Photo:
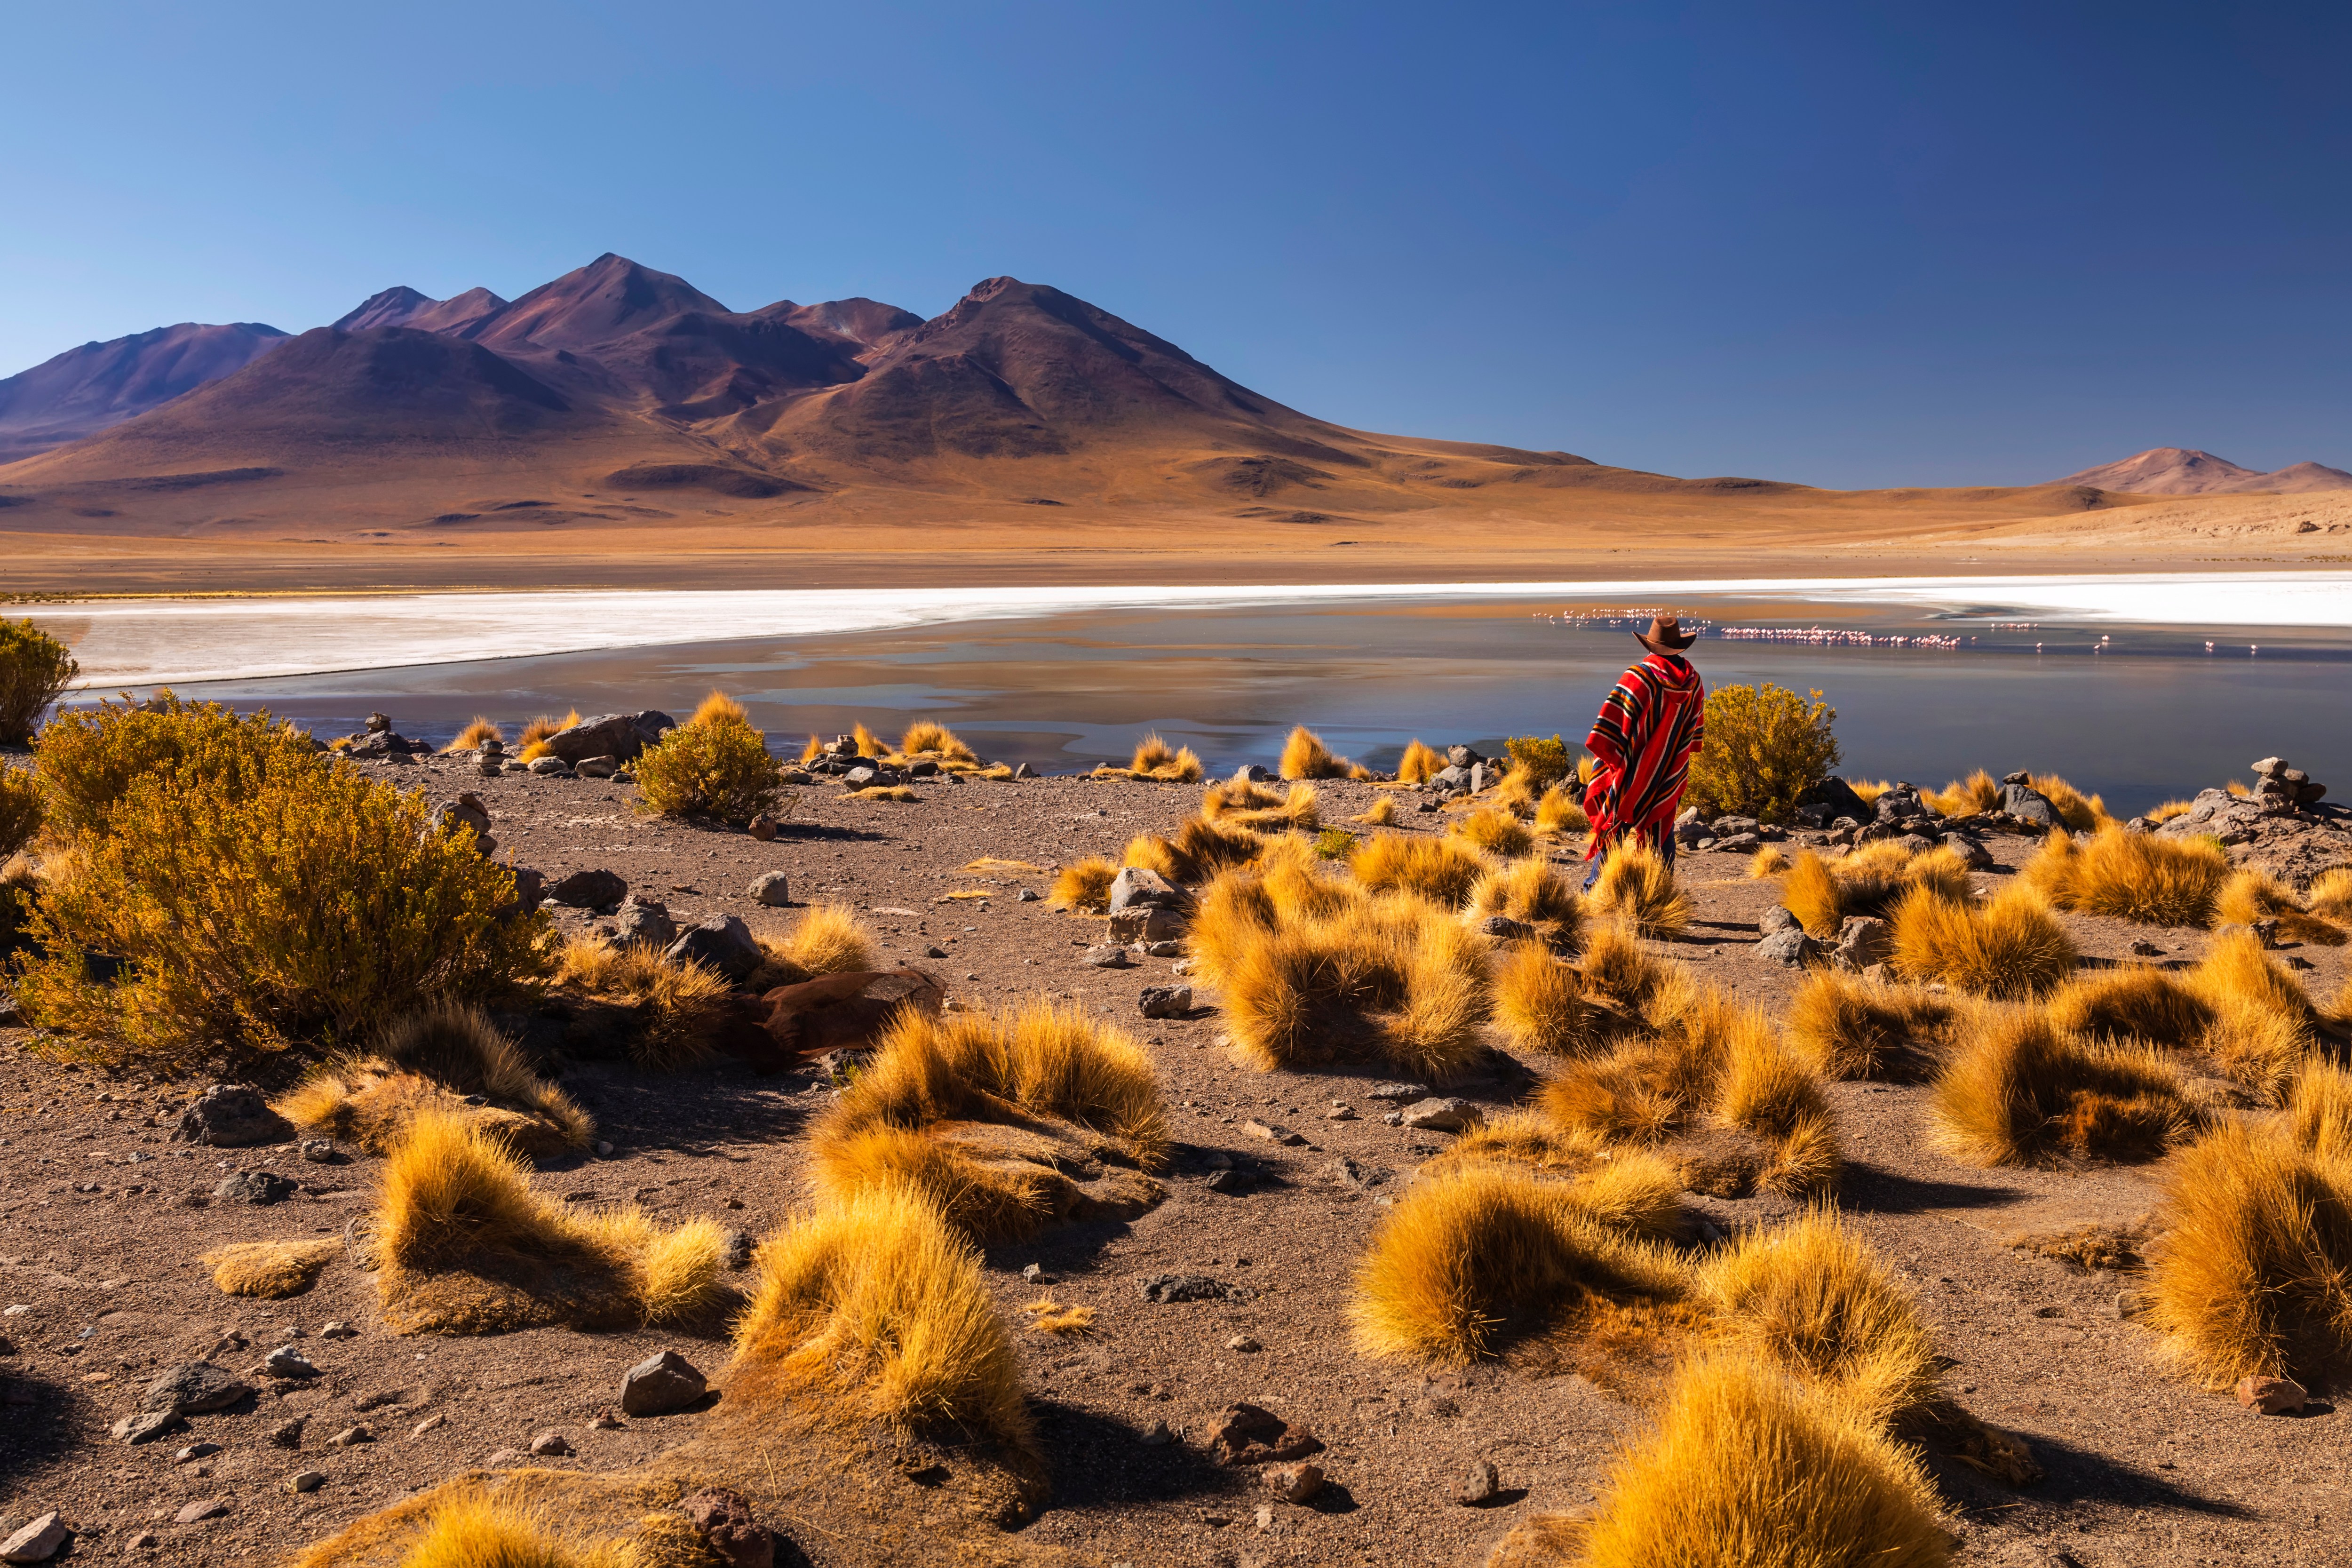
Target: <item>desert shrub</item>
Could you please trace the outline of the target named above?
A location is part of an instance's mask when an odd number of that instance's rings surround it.
[[[1750,1230],[1709,1260],[1698,1273],[1701,1295],[1730,1341],[1809,1382],[1826,1388],[1881,1426],[1937,1399],[1937,1365],[1933,1339],[1907,1293],[1857,1232],[1831,1211],[1822,1209],[1769,1230]]]
[[[1511,858],[1528,856],[1536,850],[1535,834],[1507,811],[1483,808],[1462,816],[1451,826],[1449,832],[1492,854]]]
[[[1511,944],[1495,975],[1494,1011],[1496,1025],[1514,1048],[1566,1056],[1578,1054],[1592,1046],[1592,1020],[1575,969],[1559,961],[1544,942],[1525,939]]]
[[[2210,917],[2230,869],[2226,855],[2202,842],[2172,840],[2111,828],[2083,841],[2054,831],[2021,873],[2058,908],[2156,925],[2175,926],[2203,925]]]
[[[1590,1520],[1538,1519],[1521,1528],[1554,1541],[1585,1568],[1654,1568],[1660,1564],[1780,1565],[1868,1563],[1874,1568],[1943,1568],[1952,1560],[1932,1484],[1913,1451],[1888,1439],[1843,1402],[1805,1390],[1777,1371],[1738,1355],[1719,1353],[1683,1365],[1654,1431],[1615,1464]]]
[[[504,735],[502,729],[488,717],[477,715],[443,751],[445,755],[478,750],[486,742],[495,740],[503,744]]]
[[[1574,774],[1577,758],[1558,733],[1549,739],[1533,736],[1507,738],[1505,746],[1512,765],[1511,772],[1531,791],[1538,794]]]
[[[211,1268],[214,1285],[224,1294],[279,1300],[309,1290],[327,1264],[343,1250],[340,1238],[329,1237],[292,1241],[259,1241],[227,1245],[201,1256],[197,1261]]]
[[[1911,1079],[1918,1074],[1955,1018],[1955,1008],[1937,996],[1910,987],[1878,985],[1831,970],[1819,970],[1807,976],[1789,1007],[1786,1034],[1791,1046],[1826,1077],[1841,1079]]]
[[[979,1253],[916,1192],[885,1185],[790,1220],[761,1245],[752,1301],[737,1322],[735,1371],[729,1386],[730,1400],[759,1401],[772,1392],[814,1395],[847,1408],[851,1415],[906,1431],[959,1426],[991,1436],[1020,1454],[1034,1453],[1033,1430],[1015,1353],[983,1277]]]
[[[2229,876],[2212,904],[2215,924],[2237,923],[2250,925],[2261,919],[2274,921],[2280,938],[2323,946],[2342,946],[2348,937],[2345,928],[2305,910],[2289,889],[2264,872],[2247,868]]]
[[[850,907],[827,902],[813,906],[803,914],[787,938],[758,938],[762,952],[762,963],[745,982],[745,988],[757,994],[824,975],[877,971],[881,964],[874,939]]]
[[[2116,820],[2107,813],[2101,796],[2095,795],[2085,796],[2059,775],[2029,774],[2029,784],[2050,799],[2058,812],[2062,822],[2070,830],[2080,833],[2100,832],[2116,826]]]
[[[1564,785],[1556,784],[1544,791],[1537,802],[1534,821],[1538,834],[1558,835],[1587,832],[1590,827],[1590,821],[1580,804],[1574,799]]]
[[[976,752],[945,726],[930,720],[919,720],[910,724],[902,736],[898,748],[899,753],[908,757],[928,757],[945,763],[973,764],[979,761]]]
[[[2081,976],[2069,982],[2050,1000],[2050,1018],[2058,1028],[2069,1034],[2119,1042],[2135,1041],[2175,1048],[2196,1047],[2215,1021],[2215,1010],[2186,984],[2165,971],[2150,968],[2134,968]]]
[[[2352,1156],[2352,1073],[2329,1063],[2313,1062],[2297,1074],[2288,1094],[2279,1130],[2300,1148],[2332,1157]]]
[[[1785,874],[1793,865],[1788,855],[1777,844],[1766,844],[1754,852],[1748,864],[1747,876],[1750,880],[1762,880]]]
[[[1368,772],[1343,757],[1334,755],[1320,737],[1302,725],[1296,727],[1286,739],[1276,771],[1283,780],[1293,780],[1369,777]]]
[[[1573,954],[1581,946],[1585,915],[1583,897],[1576,882],[1539,858],[1527,858],[1488,871],[1473,886],[1465,911],[1474,919],[1498,915],[1536,927],[1536,932],[1553,951]]]
[[[1108,912],[1109,891],[1119,868],[1104,857],[1090,857],[1059,868],[1049,890],[1049,902],[1066,908],[1096,913]]]
[[[22,744],[31,740],[42,716],[79,674],[79,667],[66,645],[39,629],[29,617],[14,621],[0,617],[0,744]]]
[[[1832,729],[1836,714],[1814,689],[1808,700],[1767,680],[1759,687],[1735,685],[1715,689],[1705,700],[1705,743],[1688,765],[1688,801],[1712,815],[1738,814],[1770,822],[1786,822],[1801,796],[1828,777],[1841,757]]]
[[[1415,738],[1408,742],[1400,759],[1396,775],[1400,783],[1416,784],[1427,783],[1448,765],[1446,755]]]
[[[43,731],[37,749],[39,779],[47,825],[62,835],[78,837],[103,832],[108,816],[134,781],[144,778],[184,779],[190,789],[230,795],[253,789],[265,763],[275,761],[312,762],[317,754],[309,739],[261,712],[241,717],[220,704],[186,701],[165,690],[146,703],[111,702],[61,715]]]
[[[1465,841],[1402,834],[1377,834],[1365,837],[1350,858],[1350,870],[1360,885],[1373,891],[1402,890],[1454,908],[1462,907],[1492,864],[1480,849]]]
[[[2202,960],[2180,978],[2188,990],[2212,1010],[2213,1017],[2200,1044],[2231,1078],[2273,1095],[2298,1071],[2312,1051],[2318,1014],[2300,982],[2264,950],[2251,931],[2217,935]]]
[[[1810,934],[1825,941],[1837,940],[1845,918],[1859,915],[1885,915],[1896,900],[1915,889],[1924,889],[1948,901],[1966,898],[1969,886],[1968,867],[1956,851],[1940,846],[1916,855],[1895,841],[1885,840],[1868,845],[1837,860],[1826,860],[1809,850],[1799,854],[1785,874],[1782,901]]]
[[[2342,922],[2352,922],[2352,868],[2338,868],[2326,871],[2314,879],[2306,891],[2305,903],[2309,912],[2323,919]]]
[[[614,1015],[625,1050],[638,1065],[657,1070],[675,1070],[709,1060],[730,1013],[731,984],[715,971],[697,963],[672,964],[652,948],[635,942],[617,947],[593,934],[572,938],[558,951],[553,979],[556,987]]]
[[[780,798],[782,769],[767,749],[763,734],[749,723],[740,706],[714,690],[689,721],[644,750],[634,765],[646,806],[666,816],[707,816],[740,826],[755,816],[775,811]]]
[[[2352,1172],[2341,1156],[2302,1147],[2275,1129],[2226,1122],[2177,1155],[2168,1169],[2161,1217],[2168,1231],[2147,1276],[2151,1322],[2165,1333],[2171,1359],[2210,1386],[2224,1387],[2247,1375],[2289,1375],[2314,1382],[2352,1371]]]
[[[836,1197],[891,1184],[920,1189],[946,1219],[985,1239],[1030,1234],[1043,1223],[1151,1206],[1160,1191],[1142,1174],[1164,1163],[1168,1139],[1160,1094],[1150,1058],[1126,1032],[1090,1021],[1080,1009],[1037,1002],[1002,1016],[932,1015],[905,1008],[892,1020],[874,1057],[815,1131],[811,1148],[820,1184]]]
[[[2202,1120],[2179,1074],[2162,1056],[2147,1048],[2080,1041],[2063,1035],[2039,1011],[1987,1011],[1969,1026],[1934,1087],[1931,1115],[1934,1142],[1958,1157],[1982,1166],[2053,1164],[2066,1157],[2119,1162],[2145,1161],[2158,1157]]]
[[[2012,883],[1979,910],[1940,896],[1930,888],[1918,888],[1905,895],[1890,912],[1895,967],[1908,978],[1920,981],[1941,981],[1976,995],[2001,998],[2047,994],[2072,975],[2079,954],[2073,942],[2035,890],[2021,883]]]
[[[383,1031],[372,1054],[339,1058],[313,1071],[295,1089],[272,1102],[274,1110],[298,1126],[382,1154],[396,1147],[408,1120],[423,1110],[436,1110],[477,1122],[526,1156],[542,1160],[587,1147],[595,1129],[593,1120],[564,1090],[539,1078],[525,1056],[479,1009],[465,1004],[445,1003],[408,1015]]]
[[[0,863],[11,858],[30,843],[41,828],[45,816],[39,786],[31,773],[0,765]]]
[[[1953,781],[1941,791],[1921,791],[1922,802],[1942,816],[1948,817],[1980,814],[1998,808],[2004,797],[2003,788],[1986,770],[1975,770],[1965,781]]]
[[[514,1502],[496,1500],[472,1488],[461,1488],[430,1509],[399,1559],[400,1568],[616,1568],[636,1561],[635,1554],[614,1542],[579,1542],[559,1532],[542,1510]],[[305,1568],[314,1560],[306,1554]]]
[[[1171,748],[1157,733],[1150,733],[1139,742],[1126,769],[1097,769],[1098,775],[1124,775],[1141,780],[1179,783],[1197,782],[1204,773],[1201,759],[1189,748]]]
[[[604,1328],[679,1322],[703,1313],[719,1300],[725,1235],[712,1221],[698,1219],[664,1229],[630,1205],[581,1213],[535,1191],[528,1166],[503,1142],[463,1117],[426,1110],[414,1116],[380,1173],[371,1245],[386,1315],[400,1331],[485,1332],[540,1324]]]
[[[405,795],[302,751],[241,757],[234,785],[188,769],[134,778],[104,816],[105,833],[84,835],[39,903],[30,929],[47,955],[26,965],[18,993],[37,1018],[85,1038],[79,1049],[97,1059],[175,1071],[210,1051],[276,1052],[308,1037],[350,1038],[373,1021],[421,1000],[499,994],[543,973],[544,915],[515,909],[512,873],[478,854],[467,831],[438,826],[422,793]],[[85,953],[120,960],[120,973],[102,981]]]
[[[1200,815],[1204,819],[1228,826],[1247,827],[1265,831],[1313,830],[1319,823],[1318,795],[1312,784],[1294,783],[1286,792],[1274,790],[1242,777],[1213,784],[1205,791]]]
[[[1351,820],[1366,826],[1383,826],[1394,825],[1397,812],[1394,797],[1384,795],[1375,799],[1368,808]]]
[[[1190,885],[1206,881],[1224,868],[1251,863],[1266,848],[1266,838],[1250,828],[1196,816],[1184,819],[1172,837],[1144,834],[1132,838],[1123,853],[1124,864],[1155,870],[1173,883]]]
[[[1687,927],[1693,910],[1688,899],[1679,888],[1670,865],[1644,840],[1630,837],[1608,847],[1601,872],[1592,889],[1591,901],[1594,908],[1626,922],[1637,934],[1653,939],[1675,935]]]
[[[1339,828],[1326,828],[1318,833],[1314,845],[1314,852],[1319,859],[1338,863],[1345,862],[1352,852],[1356,840],[1356,836]]]
[[[1385,1359],[1453,1366],[1496,1354],[1517,1340],[1567,1329],[1617,1307],[1671,1307],[1687,1293],[1681,1273],[1662,1250],[1601,1225],[1571,1199],[1572,1187],[1500,1164],[1471,1164],[1416,1182],[1383,1222],[1358,1268],[1350,1313],[1358,1344],[1366,1353]]]

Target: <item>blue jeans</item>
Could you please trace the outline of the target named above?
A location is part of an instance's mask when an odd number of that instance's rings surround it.
[[[1597,883],[1607,859],[1609,848],[1605,847],[1591,860],[1583,886],[1585,891],[1591,891]],[[1676,844],[1672,831],[1663,836],[1662,840],[1656,847],[1667,869],[1671,872],[1674,866]]]

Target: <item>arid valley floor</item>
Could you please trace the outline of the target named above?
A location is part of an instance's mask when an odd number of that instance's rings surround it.
[[[1170,980],[1168,959],[1110,971],[1080,963],[1105,922],[1019,898],[1046,876],[965,869],[984,856],[1050,868],[1171,826],[1197,805],[1200,787],[1118,782],[926,783],[913,804],[840,800],[832,787],[807,789],[775,842],[635,815],[630,787],[583,778],[477,778],[470,764],[432,760],[381,773],[437,798],[478,787],[502,852],[551,875],[602,867],[685,920],[728,912],[778,933],[796,917],[746,894],[757,873],[785,872],[794,902],[854,906],[893,962],[929,968],[971,1007],[1066,996],[1147,1042],[1171,1110],[1175,1151],[1161,1204],[1130,1223],[1078,1225],[988,1250],[988,1278],[1008,1322],[1041,1293],[1097,1310],[1093,1333],[1070,1339],[1015,1329],[1052,1486],[1035,1519],[1005,1531],[971,1520],[953,1470],[903,1474],[876,1447],[780,1440],[765,1462],[790,1510],[769,1521],[792,1542],[777,1561],[1244,1564],[1475,1564],[1522,1518],[1586,1506],[1669,1369],[1643,1363],[1605,1382],[1513,1359],[1452,1374],[1366,1359],[1346,1329],[1352,1270],[1390,1204],[1448,1137],[1384,1123],[1374,1073],[1258,1073],[1227,1055],[1213,991],[1190,1018],[1141,1018],[1138,993]],[[289,1147],[191,1151],[170,1133],[200,1082],[150,1083],[60,1066],[17,1027],[0,1032],[0,1536],[45,1510],[61,1510],[80,1556],[194,1564],[268,1562],[553,1428],[573,1452],[520,1463],[610,1473],[693,1439],[709,1409],[592,1428],[634,1362],[675,1348],[726,1390],[724,1331],[399,1336],[383,1326],[372,1278],[338,1258],[310,1292],[271,1304],[219,1294],[197,1257],[227,1241],[341,1234],[368,1206],[375,1159],[304,1164]],[[1939,1454],[1929,1460],[1967,1563],[2103,1566],[2352,1560],[2352,1461],[2339,1407],[2322,1397],[2299,1416],[2260,1417],[2165,1369],[2118,1301],[2130,1276],[2082,1270],[2011,1247],[2020,1235],[2134,1221],[2158,1204],[2158,1166],[1979,1170],[1932,1152],[1923,1136],[1926,1088],[1858,1081],[1830,1085],[1847,1163],[1836,1200],[1917,1299],[1962,1405],[2026,1440],[2047,1478],[2013,1489]],[[762,1078],[736,1064],[667,1075],[586,1061],[562,1073],[612,1152],[554,1162],[537,1179],[549,1194],[637,1200],[664,1220],[703,1215],[760,1237],[811,1198],[804,1138],[835,1090],[812,1069]],[[1662,956],[1778,1014],[1797,977],[1753,952],[1777,884],[1746,879],[1743,856],[1693,854],[1681,866],[1698,919]],[[239,1373],[289,1339],[321,1370],[140,1447],[107,1436],[155,1368],[206,1355]],[[1320,1439],[1328,1487],[1307,1505],[1271,1502],[1247,1473],[1217,1468],[1198,1447],[1205,1420],[1237,1399],[1262,1405]],[[2087,963],[2129,961],[2134,941],[2152,937],[2168,965],[2197,958],[2209,934],[2065,915]],[[1521,1099],[1546,1065],[1496,1052],[1487,1076],[1450,1090],[1496,1110]],[[263,1208],[207,1199],[227,1171],[268,1166],[302,1183],[294,1198]],[[1199,1274],[1247,1289],[1247,1300],[1159,1304],[1141,1298],[1139,1276]],[[1691,1210],[1725,1233],[1788,1217],[1790,1200],[1687,1198]],[[2303,948],[2315,995],[2344,984],[2347,949]],[[1365,809],[1374,785],[1321,784],[1327,823]],[[1481,1507],[1454,1500],[1463,1473],[1486,1459],[1502,1489]],[[1994,838],[2000,883],[2033,841]],[[1399,829],[1430,833],[1446,819],[1405,810]],[[285,1482],[310,1468],[326,1483],[298,1497]],[[1223,1193],[1204,1184],[1225,1166],[1247,1178]],[[1291,1146],[1252,1134],[1252,1122],[1300,1135]],[[1160,1421],[1175,1443],[1139,1442]],[[183,1443],[219,1451],[175,1462]],[[354,1426],[373,1440],[329,1446]]]

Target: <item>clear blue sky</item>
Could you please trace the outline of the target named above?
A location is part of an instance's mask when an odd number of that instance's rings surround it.
[[[603,5],[0,4],[0,374],[81,342],[186,320],[313,327],[396,282],[441,296],[480,283],[509,297],[610,249],[685,277],[734,308],[865,293],[931,315],[993,273],[1054,283],[1161,334],[1268,395],[1355,426],[1554,448],[1683,475],[1750,474],[1839,486],[2032,482],[2156,445],[2200,446],[2262,468],[2309,458],[2351,468],[2352,11],[2340,5],[1128,4]]]

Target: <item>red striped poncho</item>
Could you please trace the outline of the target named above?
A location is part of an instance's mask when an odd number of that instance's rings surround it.
[[[1592,828],[1587,858],[1630,832],[1661,847],[1673,826],[1686,779],[1688,762],[1703,742],[1705,687],[1696,669],[1679,655],[1653,653],[1627,670],[1606,698],[1585,744],[1599,763],[1582,802]]]

